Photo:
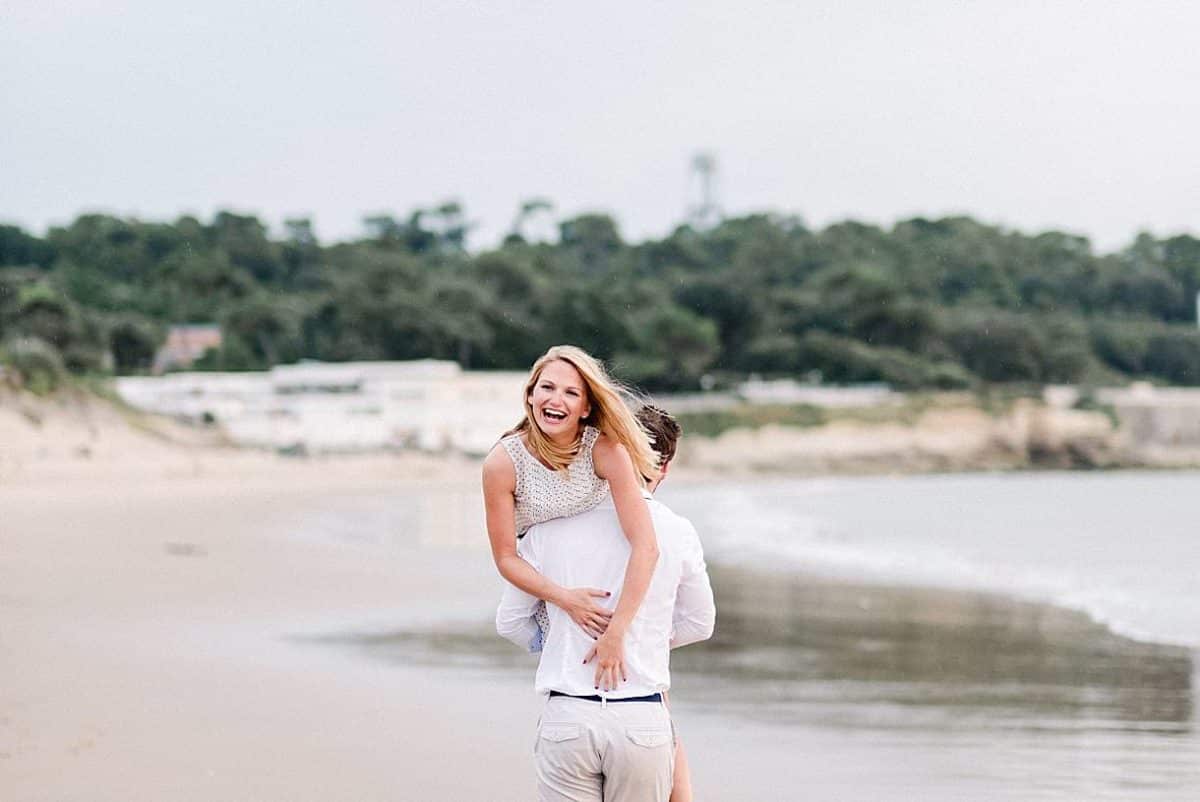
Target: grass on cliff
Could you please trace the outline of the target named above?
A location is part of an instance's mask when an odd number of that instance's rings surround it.
[[[809,404],[739,404],[728,409],[700,412],[681,413],[676,416],[685,434],[714,437],[733,429],[758,429],[768,425],[774,425],[798,428],[813,428],[840,421],[868,424],[889,424],[914,425],[928,410],[965,407],[982,408],[979,399],[969,393],[912,393],[895,402],[864,407],[842,408],[821,407]]]

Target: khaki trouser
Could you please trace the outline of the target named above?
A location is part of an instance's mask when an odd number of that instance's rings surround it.
[[[674,756],[674,733],[668,710],[661,702],[598,702],[566,697],[551,697],[547,701],[539,724],[535,750],[539,802],[667,802],[672,788]]]

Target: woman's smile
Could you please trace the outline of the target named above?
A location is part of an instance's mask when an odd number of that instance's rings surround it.
[[[542,370],[529,395],[528,402],[534,411],[538,427],[545,433],[564,438],[571,437],[582,421],[590,413],[590,405],[582,376],[571,364],[559,360],[548,363]]]

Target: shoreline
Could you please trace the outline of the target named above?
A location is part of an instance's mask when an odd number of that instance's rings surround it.
[[[70,484],[74,493],[102,495],[134,485],[154,484],[171,493],[205,492],[218,485],[237,492],[253,489],[272,494],[282,487],[307,488],[307,492],[387,490],[429,485],[457,489],[459,506],[475,504],[472,494],[477,490],[480,459],[461,455],[412,452],[286,456],[264,450],[230,447],[212,432],[200,431],[168,420],[136,414],[90,397],[49,400],[33,412],[0,403],[0,487],[19,494],[25,487],[36,493],[48,483]],[[983,466],[961,461],[949,471],[944,461],[916,465],[920,460],[893,462],[894,453],[872,450],[876,431],[890,427],[832,424],[817,430],[734,430],[716,439],[685,435],[672,476],[673,486],[743,478],[758,480],[825,478],[829,480],[886,477],[1102,472],[1111,474],[1178,470],[1170,466],[1111,465],[1083,470],[1045,462],[1033,465],[1016,462]],[[956,411],[903,430],[902,438],[933,438],[933,444],[944,443],[945,431],[979,418],[975,413]],[[1179,645],[1107,621],[1088,608],[1003,590],[1010,598],[1043,602],[1082,612],[1118,632],[1152,643]],[[851,449],[840,472],[803,470],[824,465],[830,448],[843,446],[845,437],[859,438],[859,450]],[[780,470],[772,458],[810,448],[808,462]],[[967,443],[994,443],[993,432],[978,433]],[[460,539],[473,537],[464,521],[454,520]],[[846,431],[831,440],[828,427],[842,427]],[[1011,426],[1012,420],[988,421],[988,425]],[[765,455],[756,449],[773,442]],[[747,457],[758,452],[758,463]]]
[[[1038,642],[1071,651],[1122,656],[1135,660],[1151,657],[1195,660],[1200,671],[1200,646],[1124,634],[1084,610],[1051,601],[1026,598],[997,591],[837,578],[808,571],[786,573],[718,563],[708,565],[720,602],[723,628],[737,630],[736,640],[767,644],[790,643],[795,635],[830,626],[867,638],[872,630],[900,627],[941,630],[970,640],[972,628],[983,628],[990,637],[1002,632],[1011,644]],[[489,623],[446,618],[397,627],[395,620],[336,622],[287,635],[289,640],[319,647],[348,648],[391,664],[413,659],[433,665],[447,660],[471,670],[530,669],[533,658],[497,641]],[[727,631],[719,631],[713,641],[675,654],[683,657],[682,673],[695,674],[704,662],[688,656],[708,652],[718,656],[733,648]],[[786,622],[776,611],[797,606],[805,608],[799,622]]]
[[[476,464],[365,459],[289,462],[208,456],[197,473],[151,474],[147,463],[124,475],[92,461],[88,475],[37,477],[0,484],[0,622],[0,784],[21,802],[313,800],[480,799],[501,802],[530,798],[533,782],[529,750],[540,703],[532,689],[532,665],[487,630],[500,586],[478,522]],[[955,664],[969,694],[979,684],[1007,694],[1006,685],[972,660],[995,635],[1029,623],[1067,622],[1052,631],[1078,631],[1085,648],[1064,654],[1102,656],[1090,676],[1115,691],[1118,714],[1143,718],[1142,694],[1127,702],[1109,677],[1143,664],[1164,667],[1169,692],[1179,684],[1179,660],[1159,649],[1098,648],[1121,642],[1080,624],[1075,614],[966,595],[948,608],[943,594],[862,586],[738,579],[735,568],[713,566],[718,589],[718,640],[679,653],[674,711],[693,757],[697,788],[708,798],[792,799],[797,786],[819,799],[895,797],[897,789],[926,800],[1030,798],[1029,788],[1008,758],[980,767],[975,735],[929,707],[927,672]],[[1073,767],[1069,732],[1051,712],[1041,733],[973,717],[984,737],[1060,773]],[[426,660],[414,658],[420,637],[385,661],[360,652],[361,639],[422,630],[442,635],[466,628],[485,640],[452,641]],[[1059,653],[1023,636],[1013,639],[1016,670],[1061,680]],[[781,695],[739,697],[723,677],[747,672],[765,673],[766,687],[795,689]],[[790,597],[808,614],[794,627],[765,615]],[[1101,709],[1088,693],[1063,703],[1093,719]],[[1184,715],[1170,693],[1151,705],[1172,722]],[[486,641],[511,668],[479,662],[477,645]],[[802,655],[812,676],[796,678],[781,655]],[[1153,750],[1140,760],[1153,769],[1162,759]],[[456,648],[474,667],[451,659]]]
[[[216,435],[163,419],[132,413],[108,403],[82,398],[49,400],[35,412],[40,421],[36,427],[30,426],[30,411],[0,404],[0,455],[0,490],[37,492],[48,483],[69,483],[74,493],[103,495],[136,484],[152,483],[171,493],[207,492],[217,485],[240,492],[250,489],[272,494],[282,487],[307,488],[307,492],[387,490],[429,485],[456,489],[462,503],[477,490],[480,459],[461,455],[414,452],[292,455],[228,446]],[[877,430],[890,427],[830,425],[821,429],[778,431],[778,427],[731,431],[716,439],[685,435],[672,476],[673,486],[732,480],[841,479],[920,476],[968,477],[972,475],[1103,472],[1112,474],[1179,470],[1167,465],[1106,465],[1083,470],[1045,462],[1032,465],[1017,462],[980,466],[965,461],[948,470],[943,460],[917,466],[918,460],[891,462],[895,454],[870,451]],[[1002,590],[1009,598],[1042,602],[1081,612],[1119,632],[1146,642],[1179,645],[1110,622],[1086,607]],[[961,410],[906,429],[903,438],[935,437],[934,443],[944,443],[945,431],[964,422]],[[859,450],[851,449],[839,472],[804,470],[823,465],[832,446],[840,448],[846,435],[859,438]],[[812,446],[808,462],[782,470],[770,459]],[[993,433],[978,433],[967,443],[993,443]],[[831,442],[828,427],[846,429]],[[764,456],[757,448],[766,443],[774,443]],[[461,531],[469,527],[460,519],[452,523]],[[978,416],[971,411],[965,420],[978,422]],[[758,463],[747,456],[759,452]],[[863,459],[864,448],[874,457]],[[474,536],[460,531],[460,539]]]
[[[1192,635],[1153,633],[1104,610],[1102,604],[1071,600],[1067,591],[1028,587],[1006,587],[982,581],[926,576],[918,577],[881,573],[864,566],[857,576],[850,567],[808,567],[771,551],[735,556],[732,562],[718,562],[722,570],[747,571],[765,582],[805,582],[817,587],[845,589],[862,588],[865,594],[890,593],[914,598],[926,595],[948,599],[974,599],[980,604],[1029,605],[1059,612],[1064,616],[1079,617],[1090,625],[1130,644],[1167,648],[1193,653],[1200,659],[1200,632]],[[1047,468],[1039,471],[985,472],[958,473],[837,475],[819,478],[830,482],[883,479],[960,480],[1009,476],[1018,479],[1033,474],[1044,474],[1046,478],[1071,477],[1077,473]],[[686,480],[701,488],[712,481],[729,481],[728,477],[698,474],[678,479],[680,487]],[[1158,469],[1127,468],[1103,472],[1106,477],[1157,473]],[[788,475],[769,474],[759,478],[771,480],[807,479]],[[1200,474],[1195,471],[1176,471],[1171,473]]]

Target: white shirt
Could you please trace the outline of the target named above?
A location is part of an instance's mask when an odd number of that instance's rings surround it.
[[[611,697],[641,696],[669,689],[669,649],[709,638],[715,623],[715,608],[700,541],[692,524],[646,494],[659,547],[659,559],[645,597],[625,636],[627,679]],[[629,546],[610,498],[589,511],[567,518],[554,519],[532,527],[519,544],[518,551],[539,573],[565,588],[592,587],[612,591],[613,597],[595,600],[599,606],[616,609],[630,553]],[[594,643],[558,606],[546,604],[551,624],[536,674],[535,687],[540,694],[553,690],[572,695],[594,695],[594,665],[582,663]],[[535,651],[542,637],[532,617],[539,600],[507,583],[496,616],[497,632],[523,649]]]

